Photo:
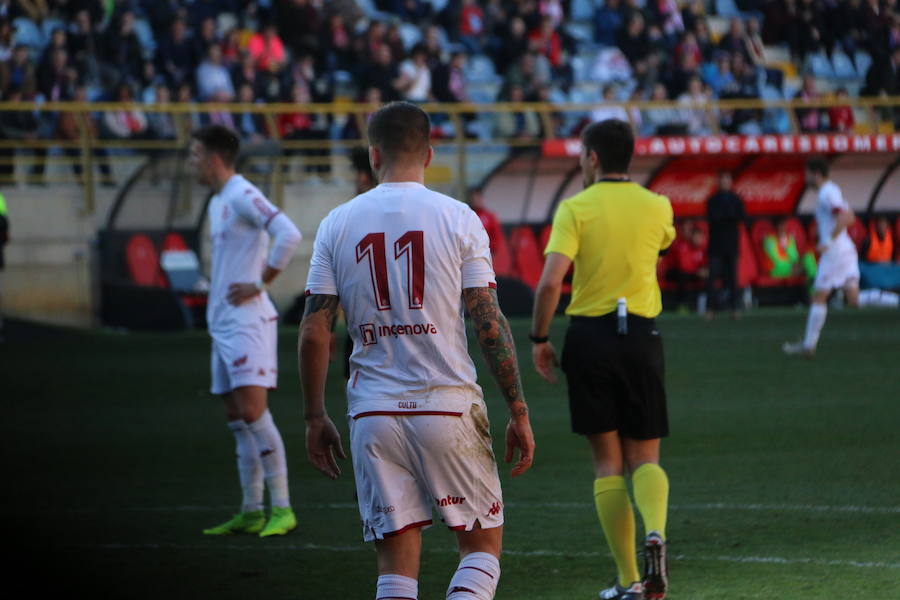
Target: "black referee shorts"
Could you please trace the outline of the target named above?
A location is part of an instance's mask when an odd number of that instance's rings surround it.
[[[618,335],[616,313],[596,317],[572,317],[565,339],[561,366],[567,377],[572,428],[573,432],[584,435],[617,431],[623,436],[639,440],[660,438],[668,435],[668,423],[664,377],[664,361],[662,340],[654,320],[628,314],[628,334]]]

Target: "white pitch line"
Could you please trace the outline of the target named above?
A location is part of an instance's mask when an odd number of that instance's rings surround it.
[[[900,506],[823,505],[801,504],[725,503],[689,503],[669,505],[670,510],[679,511],[716,510],[767,511],[826,512],[873,514],[900,514]],[[222,510],[233,510],[234,506],[229,505],[213,506],[203,506],[186,505],[169,507],[126,507],[115,510],[120,510],[140,512],[200,512]],[[534,508],[538,509],[555,508],[593,508],[593,504],[582,502],[513,502],[505,505],[506,508],[519,509]],[[296,505],[299,510],[307,509],[312,510],[334,510],[355,509],[359,506],[355,503],[313,503]],[[68,508],[65,512],[96,512],[105,511],[109,509],[99,508]]]
[[[257,552],[261,550],[280,551],[318,551],[343,553],[358,552],[374,552],[374,547],[366,545],[346,546],[337,546],[314,544],[281,544],[274,546],[227,544],[190,545],[172,544],[135,544],[113,543],[114,544],[77,545],[78,549],[93,548],[116,550],[157,550],[166,549],[189,550],[218,550],[251,551]],[[769,557],[771,556],[737,556],[719,555],[711,556],[678,554],[669,557],[673,560],[689,562],[724,562],[786,565],[805,564],[820,566],[831,566],[865,568],[900,569],[900,563],[877,562],[831,559]],[[573,558],[610,558],[609,553],[593,552],[566,552],[542,549],[533,550],[504,550],[503,554],[509,556]],[[425,549],[429,553],[456,553],[451,549]]]

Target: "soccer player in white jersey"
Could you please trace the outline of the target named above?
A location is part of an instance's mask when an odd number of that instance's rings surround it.
[[[828,164],[823,159],[811,159],[807,164],[807,181],[818,193],[815,214],[819,239],[818,248],[820,259],[813,287],[813,295],[804,338],[798,342],[785,342],[782,349],[786,354],[812,358],[815,354],[818,341],[827,316],[827,302],[830,295],[835,289],[843,289],[847,303],[852,307],[869,306],[898,307],[898,297],[895,293],[878,290],[859,291],[859,272],[857,251],[847,232],[847,227],[854,222],[855,215],[843,197],[840,189],[836,183],[830,180]]]
[[[531,467],[534,443],[509,326],[498,306],[488,238],[479,218],[467,205],[424,187],[424,173],[433,153],[429,145],[430,120],[425,112],[410,103],[392,103],[375,112],[369,123],[370,160],[380,185],[333,210],[322,222],[317,233],[307,286],[307,301],[299,339],[300,376],[305,403],[306,441],[309,460],[332,479],[341,473],[335,457],[345,458],[340,438],[325,409],[324,389],[328,363],[329,329],[339,302],[343,306],[354,345],[347,391],[352,457],[365,540],[376,543],[378,572],[376,599],[417,599],[422,530],[432,524],[432,510],[456,535],[461,559],[445,596],[452,600],[488,600],[494,597],[500,574],[503,504],[485,405],[467,349],[463,308],[472,316],[482,352],[512,414],[506,429],[506,461],[511,463],[516,447],[520,456],[511,473],[516,477]]]
[[[190,148],[190,160],[200,182],[209,186],[214,193],[208,208],[212,245],[212,270],[207,313],[208,328],[212,338],[212,393],[222,396],[229,428],[236,440],[239,477],[243,494],[241,511],[225,523],[202,531],[208,535],[228,535],[240,533],[257,533],[262,537],[286,534],[296,527],[296,519],[289,502],[287,467],[283,441],[268,409],[267,393],[277,385],[277,313],[265,289],[285,268],[301,239],[299,231],[289,218],[272,205],[256,187],[233,169],[239,149],[239,140],[234,132],[222,126],[208,126],[193,133]],[[271,513],[267,521],[264,509],[264,482],[269,491]]]

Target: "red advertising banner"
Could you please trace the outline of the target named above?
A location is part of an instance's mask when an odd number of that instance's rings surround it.
[[[900,152],[900,133],[871,135],[820,134],[800,135],[720,136],[696,137],[650,137],[637,139],[635,145],[635,156],[704,156],[728,154],[735,155],[760,154],[780,154],[881,153]],[[581,150],[580,139],[560,140],[545,140],[542,149],[544,157],[577,157]]]
[[[715,192],[718,185],[718,172],[723,171],[733,171],[743,160],[739,157],[725,157],[720,159],[712,158],[701,160],[695,159],[676,159],[666,164],[664,168],[657,173],[648,186],[654,192],[668,197],[672,205],[676,217],[696,217],[705,215],[707,199]]]
[[[805,188],[805,163],[803,157],[772,157],[764,156],[758,158],[740,174],[734,183],[734,191],[743,199],[746,215],[776,215],[792,213]]]

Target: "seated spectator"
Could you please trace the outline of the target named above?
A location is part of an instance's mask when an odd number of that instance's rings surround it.
[[[223,64],[230,69],[239,63],[244,50],[241,41],[240,31],[236,28],[231,28],[224,36],[220,44]]]
[[[527,35],[527,28],[524,20],[517,16],[512,18],[502,36],[502,44],[493,56],[497,73],[507,73],[529,50],[529,41]]]
[[[365,140],[365,134],[366,128],[371,112],[348,114],[347,121],[341,133],[341,139],[360,140]],[[371,87],[366,89],[358,100],[359,102],[367,104],[372,107],[373,111],[382,105],[382,97],[380,89],[376,87]]]
[[[597,122],[609,119],[617,119],[629,122],[628,113],[622,105],[612,105],[618,102],[617,94],[618,88],[612,84],[608,84],[603,87],[602,95],[603,97],[603,103],[598,107],[592,110],[590,114],[590,118],[592,122]]]
[[[732,54],[737,53],[741,53],[745,59],[749,59],[748,52],[748,46],[743,21],[739,18],[732,18],[729,24],[729,28],[726,34],[721,37],[718,46],[719,50]]]
[[[678,236],[671,246],[669,251],[673,256],[670,268],[666,276],[668,280],[676,284],[675,299],[675,309],[681,309],[691,289],[701,290],[708,274],[706,248],[706,241],[702,230],[696,227],[692,221],[687,221],[683,227],[683,235]]]
[[[38,90],[46,101],[60,101],[72,96],[73,89],[78,77],[77,71],[69,64],[68,53],[64,48],[58,48],[53,51],[52,56],[48,63],[42,65],[38,72]]]
[[[206,59],[197,67],[196,76],[197,93],[201,101],[208,101],[215,96],[221,101],[231,101],[235,94],[231,76],[227,68],[222,63],[221,48],[217,43],[208,47]]]
[[[156,53],[156,58],[158,70],[167,80],[171,86],[176,87],[192,77],[199,58],[195,55],[195,47],[188,35],[186,22],[179,18],[172,22],[169,34],[159,42]]]
[[[280,71],[286,60],[286,54],[284,45],[277,32],[277,26],[270,21],[264,27],[262,32],[254,34],[250,39],[248,45],[248,51],[255,61],[257,69],[263,71],[276,72]]]
[[[149,138],[159,140],[174,140],[177,136],[177,131],[174,117],[171,113],[159,111],[148,111],[147,116]],[[156,84],[155,89],[153,103],[165,106],[170,104],[171,100],[171,92],[167,85],[161,82]]]
[[[507,73],[505,82],[507,86],[519,85],[523,88],[526,98],[532,98],[542,86],[550,85],[551,79],[551,68],[546,58],[533,52],[529,52],[521,57],[518,63],[514,65]]]
[[[720,52],[714,57],[714,61],[704,64],[701,71],[703,81],[709,85],[715,97],[720,97],[724,90],[735,86],[736,82],[733,74],[731,70],[731,60],[729,54]]]
[[[103,112],[103,136],[124,140],[144,138],[148,130],[148,124],[146,114],[135,106],[131,85],[123,82],[118,85],[114,98],[115,102],[132,105],[132,108]]]
[[[395,86],[398,75],[397,64],[393,61],[390,47],[386,45],[380,45],[372,63],[365,66],[361,77],[362,88],[378,88],[384,102],[400,99]]]
[[[278,18],[278,31],[285,44],[295,56],[306,54],[314,54],[318,47],[318,40],[320,32],[321,19],[320,10],[312,0],[288,0],[279,3]]]
[[[816,106],[809,108],[800,108],[796,109],[796,116],[801,131],[806,132],[816,132],[825,130],[824,124],[825,110]],[[818,101],[820,97],[816,89],[815,78],[810,74],[803,75],[803,81],[801,89],[795,97],[795,99],[808,102]]]
[[[281,140],[307,141],[314,140],[327,140],[327,126],[318,115],[296,111],[280,114],[277,121]],[[330,166],[326,160],[329,155],[328,149],[317,147],[315,148],[293,149],[284,151],[286,156],[292,156],[299,154],[314,158],[303,168],[308,173],[317,173],[321,175],[326,175],[330,173]],[[308,104],[312,101],[308,86],[304,83],[296,83],[291,89],[290,104]]]
[[[30,141],[39,139],[39,120],[34,110],[6,110],[0,112],[0,139]],[[7,183],[13,183],[15,167],[13,160],[15,153],[14,148],[0,148],[0,182]],[[45,168],[46,148],[35,148],[30,151],[34,156],[29,172],[30,176],[35,179],[37,183],[42,183]],[[11,102],[22,102],[34,99],[26,96],[20,87],[13,85],[8,90],[3,100]]]
[[[532,111],[505,112],[505,111],[497,114],[495,134],[500,138],[518,140],[538,138],[541,132],[541,126],[540,117]],[[517,84],[509,87],[506,100],[512,103],[520,103],[525,101],[525,96],[523,88]]]
[[[696,37],[693,32],[686,32],[683,37],[681,42],[676,46],[674,55],[676,62],[680,63],[683,56],[688,54],[692,56],[694,64],[701,64],[704,58]]]
[[[672,107],[653,107],[645,110],[642,116],[644,135],[686,135],[688,126],[684,121],[682,112]],[[669,101],[668,92],[664,84],[656,83],[652,89],[650,101],[657,102],[665,102]]]
[[[775,232],[766,235],[763,240],[763,250],[772,263],[772,268],[767,275],[776,279],[788,279],[802,274],[811,282],[815,277],[817,268],[815,254],[809,250],[798,249],[796,240],[787,228],[785,218],[777,222]]]
[[[235,129],[241,137],[242,145],[247,144],[258,144],[266,140],[266,133],[265,116],[261,113],[241,111],[235,114],[234,117]],[[238,90],[238,102],[245,105],[251,105],[257,102],[252,85],[248,83],[244,83]]]
[[[427,63],[429,67],[433,72],[446,62],[446,52],[440,36],[440,28],[435,25],[429,25],[425,31],[424,39],[422,43],[425,49],[427,56]]]
[[[594,29],[594,41],[603,46],[615,46],[617,37],[624,24],[623,15],[621,9],[621,0],[606,0],[601,7],[597,8],[594,13],[593,23]]]
[[[352,32],[347,26],[342,13],[335,12],[329,18],[327,26],[319,33],[319,47],[324,63],[329,69],[350,70],[353,62],[352,43]]]
[[[462,9],[460,13],[459,32],[459,37],[460,41],[466,48],[470,54],[480,54],[485,33],[484,20],[484,13],[482,9],[475,0],[462,0]]]
[[[8,19],[4,18],[0,20],[0,63],[6,62],[11,58],[14,42],[13,28],[11,23]]]
[[[431,73],[427,64],[427,56],[424,46],[416,45],[412,50],[409,58],[401,63],[399,69],[399,75],[394,85],[403,99],[412,102],[427,102],[432,96],[432,82]]]
[[[152,104],[156,102],[157,92],[160,85],[165,86],[165,80],[161,75],[157,73],[155,63],[150,60],[144,60],[140,78],[137,83],[139,92],[140,101],[146,104]]]
[[[706,108],[710,100],[710,92],[704,86],[699,77],[693,77],[689,80],[687,90],[678,97],[678,103],[685,107],[682,111],[682,119],[687,123],[688,133],[692,135],[706,135],[710,134],[709,119]]]
[[[652,66],[651,56],[652,48],[648,37],[644,19],[639,12],[634,12],[630,18],[626,27],[620,31],[616,41],[616,44],[628,60],[637,78],[642,82],[649,76]]]
[[[468,101],[466,90],[464,70],[467,58],[464,52],[456,52],[451,55],[449,62],[435,69],[432,76],[432,82],[433,95],[438,102],[456,103]]]
[[[100,60],[113,79],[118,80],[139,75],[143,58],[142,48],[134,30],[135,16],[132,11],[126,10],[120,14],[117,26],[109,25],[103,41],[103,50]]]
[[[563,60],[561,39],[554,27],[552,18],[544,17],[541,21],[540,27],[531,31],[528,37],[530,46],[532,50],[541,54],[546,58],[554,69],[561,69]]]
[[[13,47],[11,58],[1,65],[0,78],[0,89],[9,90],[16,88],[24,94],[34,92],[37,87],[37,79],[35,67],[31,61],[29,48],[23,44],[17,44]]]
[[[869,233],[863,244],[861,255],[863,261],[871,263],[888,263],[893,261],[894,255],[894,242],[887,217],[880,216],[869,226]]]
[[[829,130],[842,133],[852,133],[854,128],[855,120],[853,110],[849,104],[843,104],[839,106],[832,106],[828,110]],[[836,92],[836,100],[847,102],[848,94],[846,87],[840,87]]]
[[[212,46],[220,46],[216,26],[216,20],[212,16],[201,19],[198,29],[192,39],[195,49],[193,54],[199,58],[208,56],[209,50]]]

